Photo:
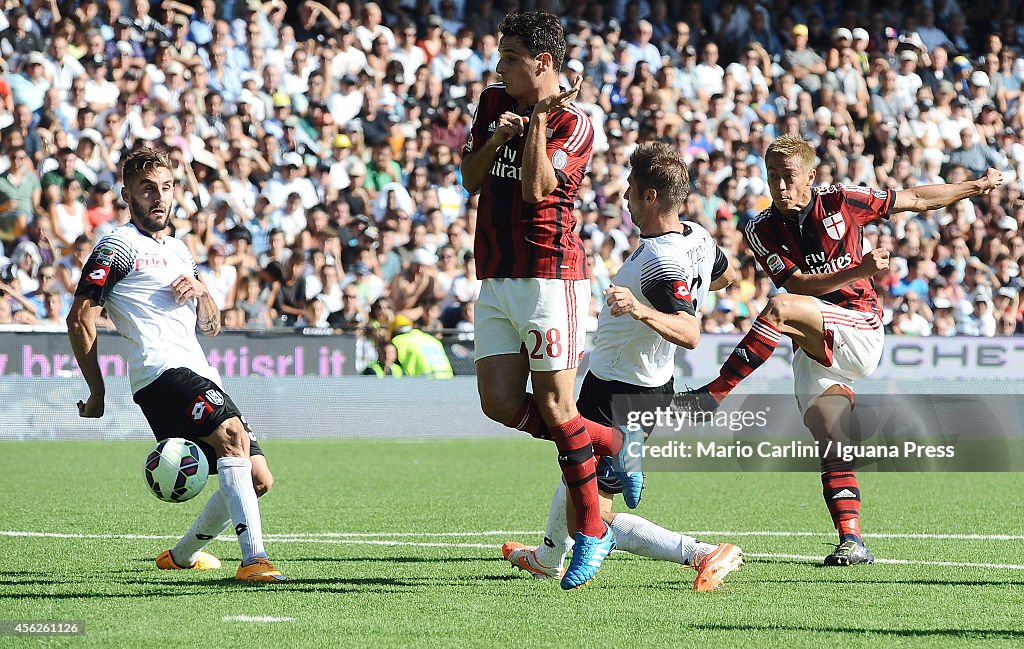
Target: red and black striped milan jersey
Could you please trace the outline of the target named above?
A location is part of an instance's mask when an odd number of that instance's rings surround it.
[[[802,225],[795,219],[788,219],[771,206],[748,223],[744,231],[745,238],[758,263],[771,278],[778,288],[798,269],[805,274],[832,273],[858,265],[862,262],[864,251],[863,227],[877,219],[889,217],[895,200],[895,191],[856,186],[833,185],[812,190],[812,198]],[[816,297],[841,307],[881,316],[871,278],[860,278],[836,291]]]
[[[593,125],[588,116],[575,105],[571,104],[564,109],[549,114],[547,122],[547,154],[559,181],[552,193],[536,204],[526,202],[522,196],[521,173],[526,133],[499,147],[494,161],[481,187],[474,247],[479,278],[538,278],[576,280],[588,278],[585,250],[581,240],[575,232],[574,204],[580,184],[589,165],[593,142]],[[495,131],[499,116],[505,112],[517,112],[514,99],[508,95],[503,84],[494,84],[483,90],[464,153],[473,153],[475,144],[483,145]],[[530,106],[523,114],[528,117],[533,111]]]

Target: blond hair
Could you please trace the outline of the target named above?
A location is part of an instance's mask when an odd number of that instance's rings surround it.
[[[784,158],[789,158],[794,157],[798,158],[805,168],[810,169],[814,168],[816,161],[816,155],[813,148],[804,140],[800,137],[795,135],[785,135],[776,139],[768,148],[765,155],[765,159],[772,155],[778,155]]]

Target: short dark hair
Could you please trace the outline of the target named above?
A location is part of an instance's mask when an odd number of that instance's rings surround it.
[[[630,157],[631,175],[638,189],[642,192],[652,188],[657,192],[658,200],[664,207],[678,211],[684,203],[688,195],[690,182],[686,164],[668,145],[660,142],[647,142],[639,145]]]
[[[172,165],[166,153],[149,147],[144,146],[132,150],[125,158],[122,168],[122,174],[125,185],[161,167],[172,171]]]
[[[542,11],[533,12],[517,12],[509,14],[503,19],[499,26],[499,30],[504,37],[513,36],[517,37],[530,54],[535,57],[545,52],[550,54],[553,60],[553,65],[556,71],[561,69],[565,55],[566,45],[564,31],[558,17],[550,13]]]

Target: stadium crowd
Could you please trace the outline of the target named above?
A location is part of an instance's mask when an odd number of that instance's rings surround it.
[[[689,163],[692,187],[682,216],[706,226],[723,249],[740,260],[741,280],[708,301],[702,327],[708,332],[745,331],[775,289],[747,252],[740,229],[770,203],[762,154],[776,135],[800,134],[820,155],[816,181],[896,189],[976,177],[991,165],[1003,170],[1010,182],[988,195],[941,211],[904,215],[867,227],[867,245],[892,250],[893,271],[875,278],[888,332],[910,335],[1010,335],[1021,332],[1020,267],[1024,260],[1024,112],[1020,111],[1024,70],[1024,6],[1005,0],[925,0],[919,3],[791,0],[692,1],[674,0],[399,0],[338,2],[118,0],[5,0],[0,18],[0,264],[0,323],[61,328],[84,263],[97,240],[130,216],[119,194],[117,163],[130,148],[143,143],[170,151],[177,182],[173,232],[190,247],[228,328],[289,327],[386,332],[397,313],[431,334],[449,328],[472,332],[474,301],[480,289],[472,251],[477,199],[461,189],[459,161],[481,90],[497,80],[497,23],[509,10],[543,8],[562,16],[568,37],[563,84],[584,78],[577,103],[595,123],[594,156],[579,194],[578,219],[593,274],[592,327],[613,274],[640,240],[624,202],[628,156],[639,141],[662,140]]]

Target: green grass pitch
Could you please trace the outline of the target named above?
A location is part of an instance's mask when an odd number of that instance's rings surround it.
[[[292,581],[282,584],[237,584],[231,579],[240,554],[234,541],[215,541],[210,547],[225,563],[223,570],[197,573],[157,571],[152,559],[188,527],[206,497],[175,506],[149,496],[141,474],[147,444],[116,442],[8,442],[0,444],[0,618],[12,620],[85,620],[85,636],[41,639],[0,637],[0,646],[143,647],[701,647],[878,647],[1021,646],[1024,642],[1024,549],[1020,539],[985,538],[1022,534],[1019,474],[863,474],[865,536],[877,557],[906,562],[834,570],[786,555],[823,557],[833,539],[816,474],[653,473],[638,513],[679,531],[776,532],[780,535],[700,536],[705,541],[737,541],[748,555],[747,565],[713,594],[692,591],[693,571],[620,553],[612,554],[592,586],[565,593],[552,581],[534,581],[502,561],[499,546],[505,540],[537,541],[528,531],[542,529],[557,474],[553,447],[530,439],[509,439],[414,442],[385,440],[271,441],[264,443],[277,485],[261,503],[269,554]],[[266,616],[278,622],[224,621],[234,616]],[[26,531],[80,535],[72,538],[29,536]],[[942,538],[905,538],[910,534],[934,534]]]

